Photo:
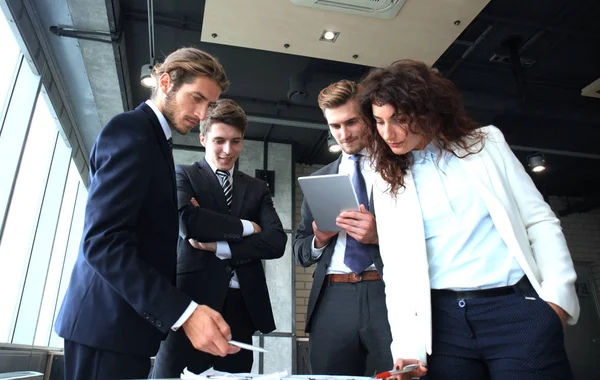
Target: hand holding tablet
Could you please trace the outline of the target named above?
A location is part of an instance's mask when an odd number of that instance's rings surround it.
[[[343,174],[331,174],[327,175],[299,177],[298,180],[306,201],[312,214],[317,226],[320,231],[341,231],[341,228],[336,225],[336,219],[339,214],[344,211],[360,211],[359,204],[349,175]]]

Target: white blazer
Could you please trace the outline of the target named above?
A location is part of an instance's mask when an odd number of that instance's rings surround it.
[[[480,128],[486,135],[483,150],[479,153],[459,159],[486,204],[495,226],[509,250],[524,271],[534,288],[543,300],[557,304],[569,314],[568,324],[576,323],[580,310],[574,284],[576,276],[572,261],[559,221],[536,188],[532,180],[512,152],[499,129],[493,126]],[[424,230],[419,201],[410,169],[405,177],[405,187],[394,197],[387,191],[388,185],[380,176],[376,177],[373,189],[373,196],[381,256],[384,264],[383,277],[386,289],[386,301],[393,340],[390,348],[394,358],[417,359],[426,362],[427,353],[431,354],[432,341],[430,287]],[[456,148],[457,155],[463,156],[465,152]]]

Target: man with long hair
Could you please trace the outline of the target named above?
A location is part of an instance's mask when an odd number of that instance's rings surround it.
[[[176,254],[178,231],[178,216],[171,134],[173,130],[185,135],[206,116],[208,108],[229,85],[222,66],[209,54],[194,48],[184,48],[171,53],[164,62],[154,67],[153,74],[156,84],[151,98],[134,110],[114,116],[101,131],[91,151],[88,198],[81,246],[55,327],[58,335],[64,338],[65,379],[124,379],[147,378],[150,368],[150,357],[156,354],[160,343],[170,331],[182,328],[196,349],[222,356],[240,351],[226,342],[231,336],[230,329],[219,313],[204,305],[199,305],[175,287]]]

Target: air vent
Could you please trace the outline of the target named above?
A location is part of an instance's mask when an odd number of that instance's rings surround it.
[[[385,19],[392,19],[396,17],[406,0],[290,0],[292,4],[332,11],[348,13]]]
[[[490,57],[489,61],[492,62],[507,64],[510,64],[511,62],[510,56],[506,55],[494,54]],[[522,66],[527,68],[533,65],[536,61],[537,60],[533,59],[521,57],[520,61]]]
[[[598,79],[582,89],[581,94],[583,96],[598,98],[600,98],[600,78]]]

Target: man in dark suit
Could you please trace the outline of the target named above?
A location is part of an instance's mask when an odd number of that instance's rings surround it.
[[[234,340],[252,344],[252,336],[256,330],[266,333],[273,331],[275,327],[265,276],[261,260],[281,258],[284,253],[287,237],[275,209],[267,184],[234,169],[234,165],[241,152],[247,120],[243,110],[231,100],[224,99],[219,101],[200,125],[200,139],[206,153],[205,158],[191,165],[176,165],[179,210],[180,214],[180,236],[178,248],[177,286],[198,303],[207,305],[222,313],[225,320],[230,326]],[[177,377],[185,367],[196,374],[213,366],[217,370],[228,372],[250,372],[253,360],[253,352],[246,350],[223,358],[195,351],[185,334],[178,332],[170,335],[162,345],[156,358],[153,374],[154,378]]]
[[[368,209],[373,209],[370,196],[374,173],[366,147],[366,126],[360,116],[358,103],[356,99],[357,87],[354,82],[342,80],[322,90],[318,98],[319,105],[324,113],[333,136],[342,149],[342,155],[336,160],[313,174],[350,174],[360,205],[360,211],[342,212],[336,222],[343,231],[320,231],[305,200],[301,207],[302,219],[296,233],[294,243],[294,252],[297,263],[305,267],[317,263],[308,303],[306,331],[310,333],[310,361],[312,373],[319,374],[360,376],[365,374],[367,358],[370,354],[377,371],[389,370],[393,364],[390,348],[391,336],[387,313],[382,275],[383,264],[379,253],[375,217]]]
[[[213,104],[228,84],[223,68],[212,56],[197,49],[188,48],[175,51],[152,70],[157,83],[151,99],[131,111],[120,114],[111,119],[100,133],[91,151],[88,198],[81,246],[55,327],[58,335],[64,338],[65,379],[126,379],[147,377],[150,369],[150,357],[156,354],[161,340],[172,330],[185,331],[196,348],[223,356],[240,350],[227,344],[231,331],[220,314],[206,306],[197,304],[187,295],[175,287],[176,247],[178,232],[177,205],[174,168],[171,147],[171,129],[185,135],[201,120],[205,118],[209,105]]]

